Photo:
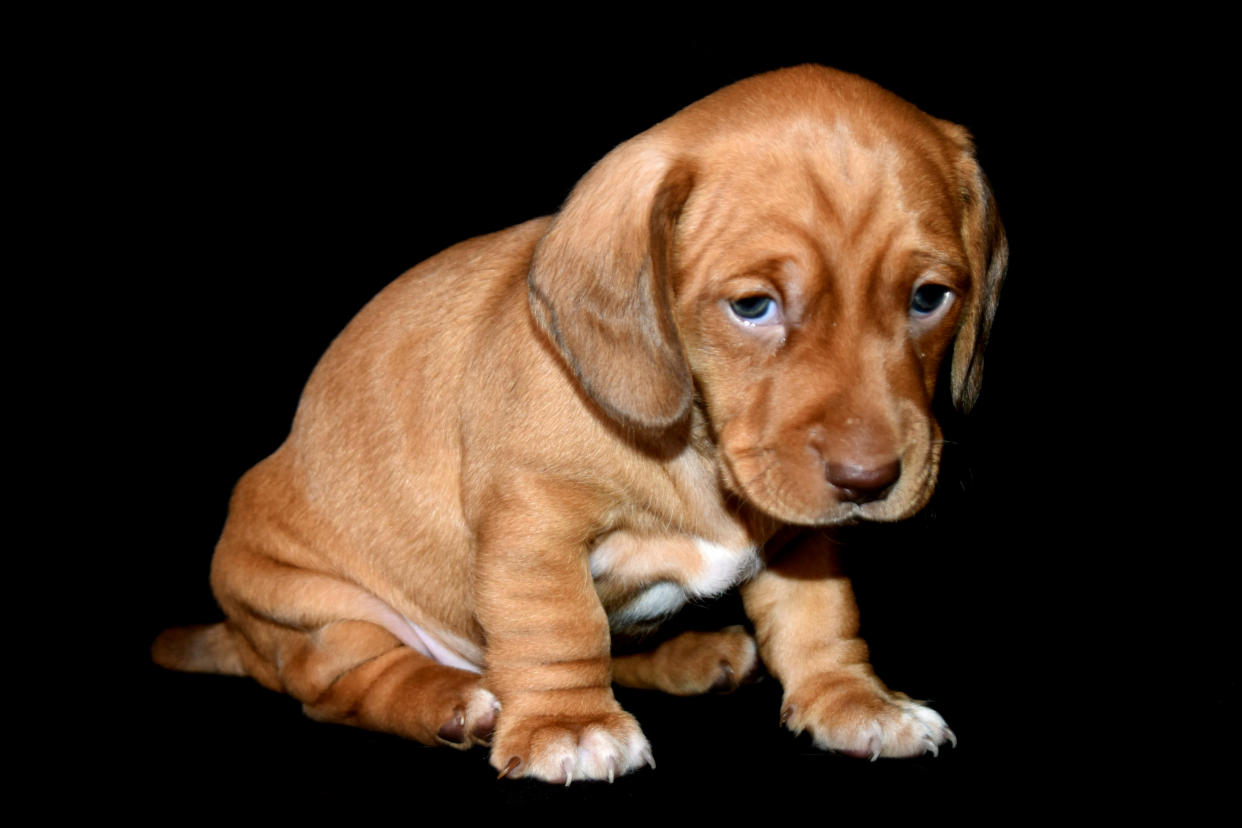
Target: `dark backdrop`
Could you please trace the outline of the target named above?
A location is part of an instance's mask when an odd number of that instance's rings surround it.
[[[1087,189],[1082,170],[1114,162],[1123,76],[1090,39],[1062,35],[1038,48],[992,44],[984,58],[975,39],[951,47],[857,41],[829,27],[772,34],[619,35],[586,43],[571,34],[480,36],[443,30],[341,27],[323,21],[188,22],[110,51],[106,80],[83,72],[84,125],[97,131],[90,210],[108,229],[99,246],[109,272],[86,271],[85,300],[108,308],[97,362],[95,401],[112,425],[110,453],[95,484],[109,504],[99,543],[110,548],[108,614],[120,613],[122,635],[108,638],[104,681],[119,699],[105,718],[118,752],[99,762],[104,802],[138,809],[350,808],[365,819],[383,802],[416,819],[429,802],[481,818],[529,802],[594,811],[655,804],[687,818],[747,801],[777,812],[804,801],[825,817],[844,807],[951,812],[1000,799],[1008,809],[1053,803],[1095,783],[1094,757],[1120,754],[1116,631],[1109,586],[1126,567],[1113,500],[1099,497],[1104,448],[1084,461],[1076,437],[1100,447],[1120,439],[1093,403],[1118,325],[1090,317],[1100,282],[1103,169]],[[607,785],[576,785],[567,792],[527,781],[495,781],[483,751],[433,750],[392,737],[310,722],[295,702],[242,679],[167,673],[147,663],[148,643],[163,627],[219,619],[206,581],[211,553],[236,478],[284,440],[303,383],[326,345],[368,299],[401,272],[452,243],[554,211],[580,176],[614,145],[723,85],[758,71],[814,61],[859,73],[973,132],[1008,229],[1013,254],[979,406],[970,422],[954,422],[940,491],[925,516],[855,536],[847,555],[876,669],[890,686],[933,702],[960,739],[937,758],[869,763],[821,753],[778,726],[780,690],[770,678],[723,697],[681,699],[623,690],[617,696],[644,726],[660,765]],[[702,613],[704,624],[728,619],[738,608],[728,600]]]

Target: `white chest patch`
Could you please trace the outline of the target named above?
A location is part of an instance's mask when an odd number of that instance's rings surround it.
[[[734,550],[698,537],[693,539],[704,563],[703,570],[686,584],[687,592],[696,597],[709,597],[721,594],[736,584],[752,577],[758,572],[760,561],[756,549],[752,546]]]
[[[753,576],[760,566],[757,550],[749,545],[732,548],[698,537],[682,535],[641,536],[619,531],[605,539],[590,554],[591,573],[598,582],[616,585],[628,591],[637,587],[641,590],[619,607],[613,608],[609,615],[611,626],[618,628],[671,615],[681,608],[688,600],[707,598],[722,594],[736,584]]]
[[[687,594],[680,586],[672,582],[665,581],[654,584],[619,609],[609,614],[610,627],[614,629],[624,629],[638,623],[671,616],[683,607],[687,601]]]

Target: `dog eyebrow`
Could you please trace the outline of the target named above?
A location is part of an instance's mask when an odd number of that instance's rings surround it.
[[[923,248],[912,251],[909,256],[912,262],[921,266],[941,270],[948,276],[963,281],[969,281],[970,268],[957,256],[940,250]]]
[[[771,283],[783,292],[784,288],[784,283],[788,278],[788,268],[794,264],[792,257],[785,255],[773,255],[755,261],[751,264],[739,269],[734,279],[760,279]]]

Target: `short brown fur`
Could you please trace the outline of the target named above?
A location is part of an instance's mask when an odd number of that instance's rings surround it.
[[[330,346],[305,389],[288,441],[240,480],[213,563],[211,584],[228,619],[219,625],[168,631],[154,645],[155,660],[169,667],[245,674],[301,700],[308,715],[462,747],[486,742],[498,772],[556,782],[613,777],[652,761],[643,732],[612,696],[611,681],[685,694],[733,686],[761,661],[785,688],[784,721],[828,749],[870,757],[916,755],[954,738],[938,715],[881,684],[870,671],[851,592],[824,526],[908,517],[927,501],[936,479],[941,433],[929,410],[940,362],[951,359],[951,396],[965,410],[974,402],[1006,254],[1003,230],[965,130],[928,116],[868,81],[821,67],[805,66],[751,78],[710,96],[615,149],[583,178],[559,214],[460,244],[419,265],[380,293]],[[610,657],[610,630],[649,627],[685,600],[718,594],[739,584],[756,636],[734,629],[673,639],[651,654]]]

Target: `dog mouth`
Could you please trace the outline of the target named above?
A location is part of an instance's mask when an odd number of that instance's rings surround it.
[[[885,476],[885,485],[868,488],[854,488],[831,483],[827,463],[816,457],[802,457],[796,462],[776,449],[758,448],[734,453],[725,452],[721,465],[723,482],[727,488],[759,510],[785,523],[821,527],[846,526],[867,522],[891,522],[904,519],[918,511],[930,496],[935,458],[927,458],[928,462],[903,464],[899,474]]]
[[[850,526],[862,523],[875,522],[886,522],[900,518],[888,517],[891,511],[890,504],[882,499],[867,503],[841,502],[827,513],[812,522],[816,526]]]
[[[867,522],[872,522],[874,521],[865,514],[863,506],[858,504],[842,504],[843,513],[840,517],[825,521],[816,522],[814,525],[840,527],[851,526]]]

